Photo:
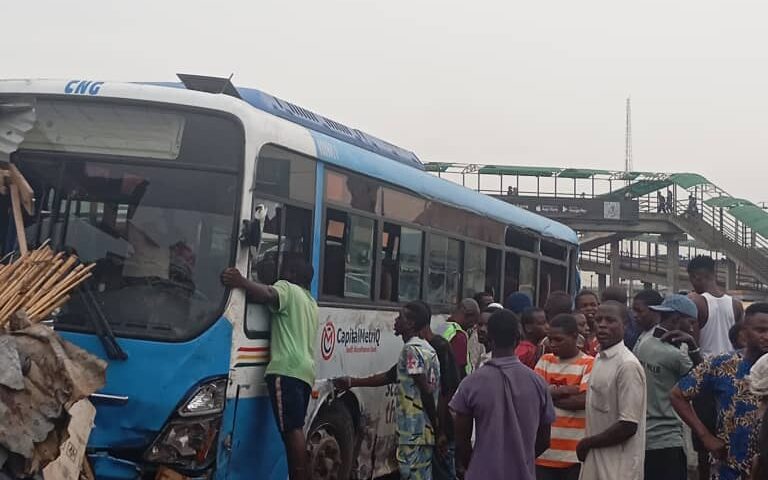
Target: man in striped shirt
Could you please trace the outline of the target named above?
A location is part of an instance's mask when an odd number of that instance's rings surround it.
[[[543,453],[536,461],[537,480],[579,480],[580,464],[576,454],[576,445],[585,435],[585,403],[589,377],[594,359],[581,351],[578,346],[578,326],[576,318],[570,314],[560,314],[552,319],[549,326],[549,344],[553,353],[544,354],[534,369],[548,384],[555,407],[556,419],[552,427],[550,448]]]

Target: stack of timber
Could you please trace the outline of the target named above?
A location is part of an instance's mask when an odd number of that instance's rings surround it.
[[[67,255],[62,252],[56,253],[47,245],[43,246],[24,255],[6,265],[0,265],[0,327],[4,327],[15,312],[24,311],[31,322],[35,323],[47,318],[70,299],[70,293],[91,276],[91,271],[95,265],[83,265],[75,255]]]

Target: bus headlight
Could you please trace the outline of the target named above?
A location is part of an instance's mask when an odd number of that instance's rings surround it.
[[[227,378],[222,378],[200,385],[184,404],[178,411],[179,416],[184,417],[198,416],[221,413],[224,407],[227,382]]]
[[[217,440],[220,429],[227,382],[227,378],[218,378],[199,385],[185,401],[144,455],[148,462],[173,466],[192,471],[207,468],[214,461]]]
[[[169,423],[145,455],[146,460],[154,463],[178,466],[187,470],[198,470],[206,467],[211,463],[222,418],[218,415],[213,417],[175,420]]]

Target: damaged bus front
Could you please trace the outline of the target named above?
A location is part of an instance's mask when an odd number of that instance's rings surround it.
[[[0,82],[0,162],[13,162],[35,192],[32,213],[24,216],[24,228],[30,248],[49,240],[55,249],[76,254],[83,262],[95,264],[92,277],[54,317],[55,328],[68,340],[109,362],[107,387],[91,398],[98,411],[89,444],[89,457],[98,478],[115,479],[153,478],[157,466],[168,465],[192,477],[210,477],[219,447],[232,340],[232,324],[225,312],[228,295],[218,276],[235,261],[245,139],[243,124],[235,115],[191,104],[195,93],[179,90],[180,103],[152,101],[154,87],[76,81]],[[0,222],[4,253],[17,249],[15,225],[9,217]],[[8,212],[8,197],[0,197],[0,211]]]

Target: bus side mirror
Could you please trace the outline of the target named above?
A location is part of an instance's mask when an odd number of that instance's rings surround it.
[[[261,222],[258,220],[243,220],[240,236],[240,241],[249,246],[258,248],[260,246],[262,237],[262,231]]]

